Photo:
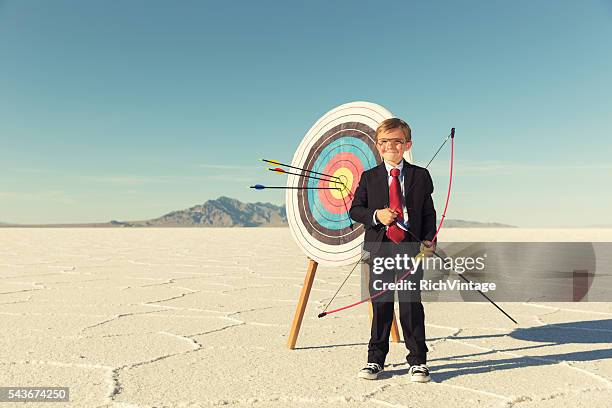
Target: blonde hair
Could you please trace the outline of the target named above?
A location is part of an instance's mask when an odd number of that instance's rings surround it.
[[[376,131],[375,137],[375,141],[378,141],[378,137],[380,133],[383,133],[390,130],[397,129],[401,129],[404,134],[406,143],[407,142],[411,141],[411,130],[409,126],[406,122],[401,119],[397,118],[390,118],[382,121],[379,125]]]

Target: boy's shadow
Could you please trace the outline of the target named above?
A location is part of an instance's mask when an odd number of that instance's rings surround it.
[[[555,324],[516,330],[508,334],[500,334],[469,336],[453,336],[452,339],[463,340],[492,338],[509,336],[514,339],[540,343],[540,344],[514,348],[498,348],[493,345],[496,350],[429,360],[427,364],[437,361],[457,360],[458,362],[432,366],[432,379],[437,382],[441,382],[457,376],[484,373],[499,370],[506,370],[525,367],[551,365],[566,361],[592,361],[612,358],[612,348],[605,349],[520,357],[513,357],[505,359],[493,359],[478,361],[462,361],[461,358],[480,357],[495,354],[499,352],[514,352],[521,355],[521,350],[525,350],[550,347],[569,343],[584,344],[612,343],[612,319],[587,321]],[[393,375],[408,374],[408,368],[387,372]]]

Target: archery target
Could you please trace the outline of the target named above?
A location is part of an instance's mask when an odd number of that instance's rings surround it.
[[[321,264],[340,266],[354,263],[360,260],[364,231],[364,227],[350,219],[348,212],[362,172],[378,165],[382,160],[375,146],[375,131],[381,121],[393,116],[388,110],[376,104],[365,102],[353,102],[336,107],[328,112],[311,127],[300,144],[290,165],[311,171],[296,171],[301,175],[288,175],[287,186],[286,199],[287,218],[294,239],[307,256]],[[405,154],[406,160],[411,161],[410,151]]]

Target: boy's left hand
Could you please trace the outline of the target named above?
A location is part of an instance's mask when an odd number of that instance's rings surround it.
[[[434,251],[435,251],[435,245],[434,243],[433,245],[431,241],[424,240],[420,247],[421,254],[422,252],[425,257],[429,257],[432,256]]]

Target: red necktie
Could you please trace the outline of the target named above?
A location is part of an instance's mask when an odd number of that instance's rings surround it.
[[[403,220],[403,216],[401,192],[401,188],[399,178],[400,172],[398,168],[393,168],[391,171],[392,180],[389,187],[389,208],[397,213],[397,220]],[[386,230],[386,236],[392,241],[396,243],[400,242],[405,238],[406,232],[399,227],[395,222]]]

